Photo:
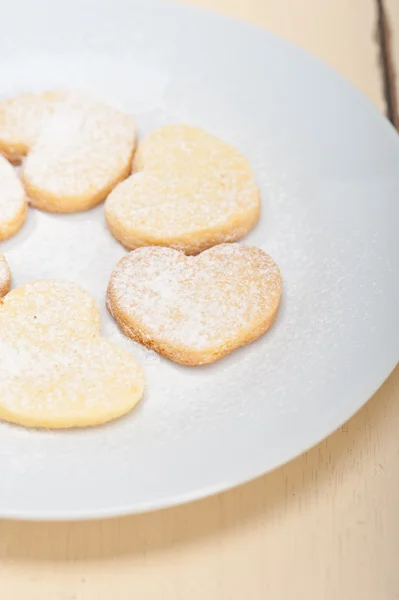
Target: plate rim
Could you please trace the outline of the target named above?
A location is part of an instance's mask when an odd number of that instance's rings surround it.
[[[95,510],[73,510],[53,511],[36,509],[31,511],[23,510],[5,511],[0,508],[0,518],[31,521],[70,521],[93,520],[139,514],[161,510],[196,501],[223,492],[228,491],[270,473],[302,455],[339,429],[342,425],[353,417],[377,392],[397,366],[398,360],[393,358],[392,363],[387,364],[375,378],[376,384],[366,393],[357,392],[358,397],[349,411],[342,411],[342,418],[339,423],[333,427],[326,427],[324,432],[314,437],[306,447],[287,458],[277,461],[275,465],[262,470],[256,469],[251,473],[248,469],[248,475],[231,482],[222,481],[210,488],[203,487],[179,494],[166,500],[161,498],[154,502],[136,503]],[[174,8],[186,12],[200,13],[209,18],[215,19],[221,22],[228,20],[241,28],[252,29],[274,38],[308,57],[307,60],[315,61],[332,73],[361,98],[367,101],[376,113],[382,116],[370,100],[335,69],[310,52],[267,29],[240,19],[201,7],[185,5],[175,1],[167,3]],[[384,119],[389,124],[393,131],[397,133],[393,126],[388,120]],[[152,0],[152,5],[159,5],[158,1]]]

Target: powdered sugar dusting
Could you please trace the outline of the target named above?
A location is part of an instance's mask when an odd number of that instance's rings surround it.
[[[0,253],[0,298],[4,296],[9,291],[10,283],[10,279],[11,277],[9,268],[4,255]]]
[[[89,295],[76,284],[52,280],[44,280],[31,283],[16,289],[6,296],[0,308],[0,417],[25,425],[55,427],[82,426],[106,421],[126,412],[139,400],[143,389],[143,377],[140,367],[134,358],[100,337],[99,313],[95,303]]]
[[[219,243],[236,240],[245,235],[258,219],[260,207],[259,192],[247,160],[238,150],[199,129],[182,124],[164,127],[145,138],[138,148],[133,165],[135,174],[118,186],[110,195],[106,204],[106,216],[114,235],[130,248],[146,245],[165,245],[193,254]]]
[[[96,194],[116,182],[128,170],[136,139],[136,128],[132,118],[117,110],[78,93],[70,93],[45,120],[30,154],[29,154],[23,169],[23,178],[29,185],[60,198]]]
[[[44,92],[39,94],[25,94],[3,101],[0,105],[0,150],[9,158],[14,162],[19,162],[33,146],[45,121],[54,109],[57,102],[63,98],[63,93]]]
[[[259,249],[233,244],[224,244],[207,251],[196,257],[187,257],[176,251],[164,248],[144,248],[131,253],[120,261],[111,278],[108,294],[108,303],[112,312],[124,319],[133,332],[138,329],[142,338],[196,350],[205,350],[217,346],[223,346],[228,341],[240,337],[244,331],[256,328],[259,322],[275,313],[281,298],[281,279],[278,267],[269,256]]]
[[[14,169],[7,160],[0,155],[0,240],[1,238],[2,229],[6,230],[22,210],[26,204],[25,193],[22,185]]]

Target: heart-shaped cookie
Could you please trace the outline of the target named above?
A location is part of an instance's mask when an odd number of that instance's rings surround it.
[[[5,296],[0,305],[0,418],[18,424],[31,427],[64,428],[97,425],[118,417],[129,411],[142,397],[144,386],[144,376],[141,368],[135,359],[100,336],[100,318],[98,308],[90,295],[73,283],[54,280],[43,280],[30,283],[15,289]]]
[[[0,106],[0,151],[15,162],[27,155],[22,168],[22,179],[32,205],[44,210],[63,213],[86,210],[104,200],[114,186],[130,173],[136,138],[136,129],[133,119],[128,115],[79,93],[64,93],[49,92],[42,94],[29,94],[3,102]]]
[[[32,148],[46,119],[53,111],[59,101],[62,100],[65,94],[56,92],[46,92],[35,94],[25,94],[0,102],[0,153],[4,155],[9,161],[18,165]]]
[[[170,125],[152,133],[140,143],[133,162],[134,174],[116,187],[106,200],[105,213],[107,222],[114,237],[129,249],[151,245],[165,246],[180,250],[188,254],[196,254],[219,243],[237,240],[246,234],[258,221],[260,212],[260,196],[249,163],[238,150],[200,129],[183,125]]]
[[[188,365],[200,365],[215,361],[233,350],[258,338],[271,326],[276,316],[282,295],[282,282],[279,268],[269,255],[257,248],[233,244],[224,244],[208,250],[196,257],[187,257],[183,253],[170,249],[158,247],[149,247],[136,250],[120,260],[111,277],[107,294],[107,306],[124,333],[176,362]]]
[[[11,273],[5,258],[3,254],[0,254],[0,298],[1,298],[8,293],[10,289],[11,279]]]
[[[7,239],[19,231],[26,219],[27,211],[27,202],[24,189],[12,165],[4,158],[0,154],[0,241]]]

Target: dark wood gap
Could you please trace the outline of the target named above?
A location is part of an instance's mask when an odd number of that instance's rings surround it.
[[[392,49],[392,30],[384,4],[384,0],[376,0],[378,20],[377,27],[377,36],[380,52],[380,62],[382,73],[385,100],[386,104],[386,114],[388,118],[397,129],[399,128],[398,99],[395,76],[395,67]]]

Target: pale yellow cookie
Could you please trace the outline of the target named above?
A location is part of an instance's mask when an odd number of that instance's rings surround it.
[[[245,157],[235,148],[197,128],[181,125],[170,125],[152,133],[140,143],[133,162],[134,174],[116,187],[106,200],[105,211],[106,219],[113,236],[129,249],[150,245],[165,246],[180,250],[188,254],[196,254],[219,243],[237,240],[243,236],[257,223],[260,213],[260,195],[249,164]]]
[[[279,268],[269,255],[256,248],[234,244],[224,244],[208,250],[196,257],[187,257],[182,253],[168,248],[150,247],[135,250],[121,260],[112,274],[107,293],[107,306],[124,333],[133,339],[159,352],[175,362],[190,365],[199,365],[213,362],[237,348],[251,342],[263,334],[272,324],[276,316],[282,295],[282,282]]]
[[[38,135],[24,163],[22,170],[22,179],[31,203],[35,207],[52,212],[65,213],[86,210],[104,200],[114,186],[130,173],[136,138],[136,130],[133,118],[100,102],[95,101],[80,94],[68,94],[54,109],[41,125]]]
[[[0,299],[4,296],[9,292],[11,283],[11,273],[5,258],[3,254],[0,254]]]
[[[142,397],[144,386],[144,376],[141,368],[134,358],[100,336],[100,318],[98,308],[89,294],[73,283],[54,280],[42,280],[27,284],[15,289],[5,296],[0,306],[0,418],[26,427],[67,428],[97,425],[116,418],[128,412]]]
[[[0,152],[9,160],[15,164],[19,164],[34,145],[45,120],[52,112],[57,102],[63,98],[65,94],[54,92],[47,92],[35,94],[25,94],[0,102]]]
[[[12,165],[4,158],[0,154],[0,241],[7,239],[16,233],[21,228],[25,221],[27,212],[27,203],[24,189]]]

